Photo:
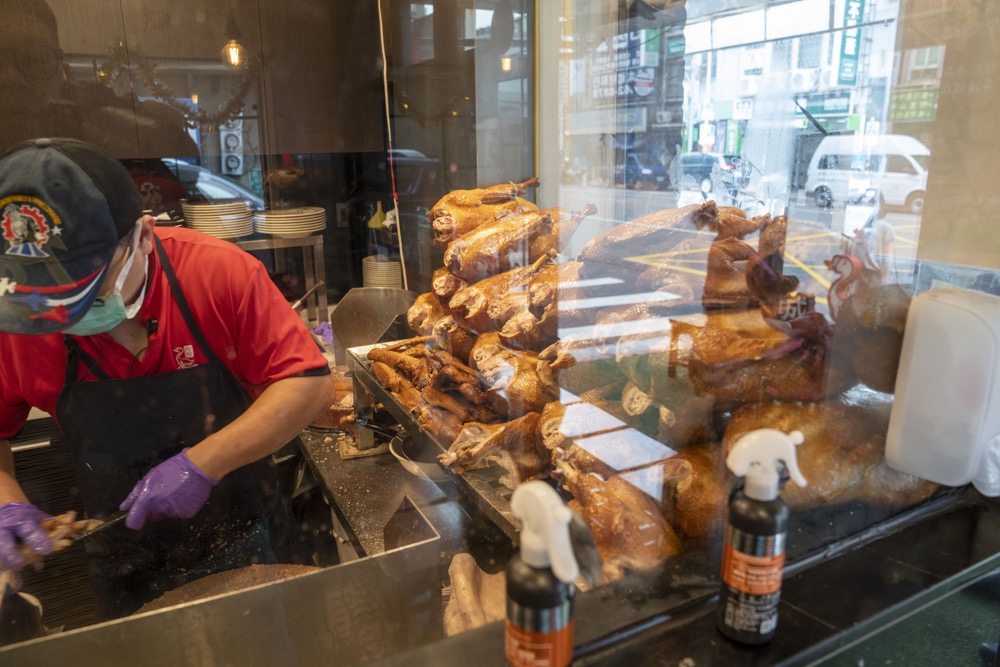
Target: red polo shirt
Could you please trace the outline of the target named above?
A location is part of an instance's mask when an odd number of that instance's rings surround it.
[[[194,317],[213,351],[245,386],[262,388],[277,380],[300,374],[328,372],[327,362],[299,316],[290,307],[270,279],[262,263],[233,244],[184,228],[156,228]],[[207,363],[177,306],[155,251],[149,255],[148,271],[151,278],[137,320],[144,323],[154,320],[158,323],[141,362],[107,334],[73,338],[113,378],[139,377]],[[56,401],[64,383],[67,355],[62,334],[28,336],[0,333],[0,438],[11,438],[21,429],[32,406],[56,416]],[[78,376],[84,381],[94,381],[94,377],[81,363]]]

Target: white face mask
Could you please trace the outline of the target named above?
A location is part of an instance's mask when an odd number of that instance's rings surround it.
[[[148,256],[144,256],[143,281],[143,287],[136,301],[129,306],[125,305],[121,292],[137,253],[140,236],[138,228],[129,251],[129,256],[116,279],[112,293],[104,297],[98,297],[81,320],[64,332],[81,336],[94,335],[112,330],[122,322],[135,316],[138,312],[143,302],[146,288],[146,274],[148,270]]]

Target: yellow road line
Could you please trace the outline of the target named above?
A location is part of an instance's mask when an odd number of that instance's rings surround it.
[[[796,257],[786,252],[785,255],[785,259],[789,261],[804,271],[823,286],[828,289],[829,289],[831,283],[815,271],[809,266],[805,264]]]

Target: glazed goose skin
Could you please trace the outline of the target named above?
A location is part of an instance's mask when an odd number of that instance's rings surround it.
[[[444,263],[449,272],[471,284],[519,266],[531,263],[529,248],[533,238],[538,235],[550,233],[553,222],[551,215],[540,211],[512,215],[487,223],[451,242],[444,253]]]
[[[521,183],[507,183],[479,189],[452,191],[441,198],[429,212],[434,238],[434,244],[441,249],[445,249],[452,241],[482,225],[512,214],[538,210],[535,204],[518,196],[527,193],[527,187],[538,186],[538,178],[533,178]]]

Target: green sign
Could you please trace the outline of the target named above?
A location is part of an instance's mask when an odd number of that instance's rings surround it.
[[[889,120],[896,122],[927,122],[934,121],[936,117],[936,109],[939,93],[938,89],[921,90],[893,92],[890,101]]]
[[[811,94],[798,97],[797,102],[815,117],[830,116],[845,116],[850,113],[851,105],[851,91],[840,91],[839,92]]]
[[[857,84],[858,66],[860,46],[860,28],[854,27],[861,23],[864,13],[865,0],[846,0],[844,11],[844,29],[841,36],[840,60],[838,71],[838,85],[845,86],[853,86]]]
[[[667,53],[669,56],[684,55],[686,44],[684,37],[679,39],[672,39],[667,42]]]

